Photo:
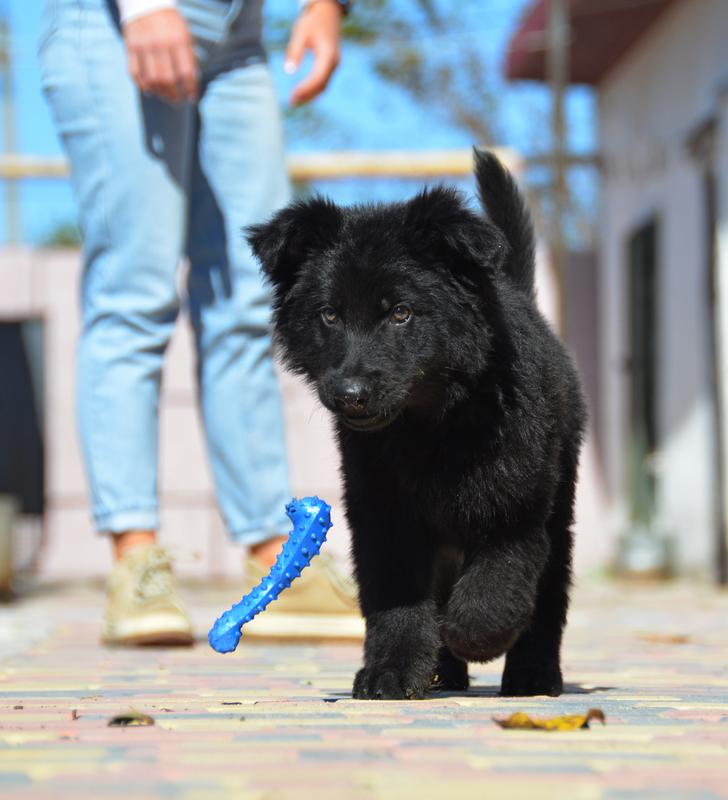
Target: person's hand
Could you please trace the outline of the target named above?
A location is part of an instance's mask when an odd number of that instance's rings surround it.
[[[132,78],[141,91],[159,96],[172,103],[179,103],[197,97],[196,63],[190,33],[184,19],[176,9],[161,9],[134,19],[123,25],[123,36],[127,51],[129,70]]]
[[[333,0],[318,0],[304,8],[293,29],[285,56],[285,70],[291,74],[298,69],[306,52],[310,50],[315,58],[310,72],[293,90],[290,99],[291,105],[300,105],[313,99],[325,89],[331,76],[338,65],[340,57],[339,47],[341,22],[343,13],[338,3]]]

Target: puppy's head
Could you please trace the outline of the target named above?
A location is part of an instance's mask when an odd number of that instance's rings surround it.
[[[491,330],[489,307],[492,303],[493,278],[507,252],[506,241],[498,229],[469,210],[456,192],[441,188],[425,191],[407,203],[341,208],[322,198],[296,203],[279,212],[271,221],[248,230],[248,239],[274,289],[274,334],[289,368],[306,376],[317,389],[321,402],[353,430],[376,430],[387,426],[403,412],[439,415],[474,376],[486,368]]]

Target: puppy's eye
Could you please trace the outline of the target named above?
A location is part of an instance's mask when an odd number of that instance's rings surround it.
[[[401,304],[397,304],[392,310],[390,314],[390,320],[393,324],[400,325],[406,324],[412,316],[412,311],[408,306]]]
[[[330,306],[325,306],[321,311],[321,317],[325,324],[331,326],[337,323],[339,319],[338,314],[334,308]]]

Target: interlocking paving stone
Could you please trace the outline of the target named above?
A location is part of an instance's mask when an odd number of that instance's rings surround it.
[[[253,800],[354,800],[373,798],[551,798],[622,800],[709,800],[728,797],[728,593],[695,584],[645,585],[587,583],[576,591],[563,653],[567,692],[560,698],[499,698],[500,663],[472,666],[473,688],[467,694],[438,693],[421,702],[352,701],[349,688],[362,653],[359,645],[265,645],[242,642],[236,653],[221,657],[207,646],[203,635],[216,616],[236,598],[236,587],[188,586],[185,593],[201,638],[193,649],[108,649],[98,643],[101,590],[92,586],[38,587],[11,605],[0,606],[0,797],[249,798]],[[605,712],[608,724],[565,734],[501,730],[491,719],[520,710],[540,716],[582,712],[597,706]],[[108,719],[131,708],[154,716],[154,727],[108,728]]]

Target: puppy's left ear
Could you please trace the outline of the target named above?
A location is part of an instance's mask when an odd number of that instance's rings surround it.
[[[423,191],[407,203],[405,224],[409,227],[417,230],[431,249],[447,259],[449,266],[459,266],[468,277],[477,278],[479,272],[501,270],[508,253],[508,244],[500,229],[484,218],[470,210],[458,192],[448,188],[437,187]]]
[[[276,213],[268,222],[248,227],[245,231],[246,237],[265,274],[278,294],[285,293],[293,283],[301,266],[312,253],[323,250],[340,232],[342,221],[342,212],[333,202],[318,196],[311,199],[294,203]]]

